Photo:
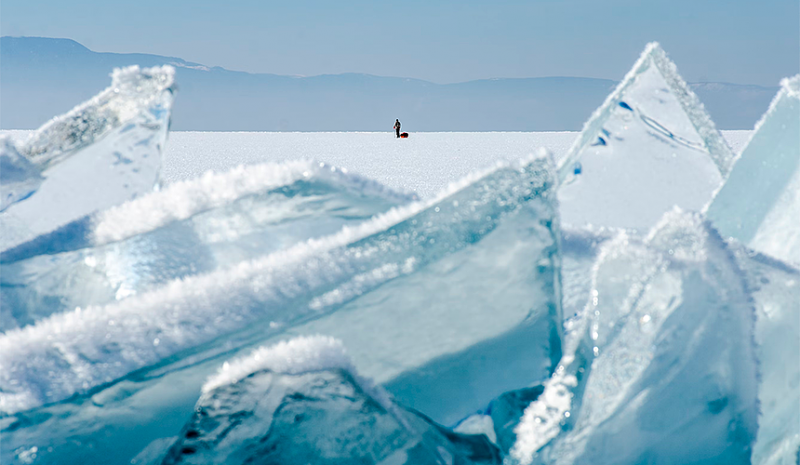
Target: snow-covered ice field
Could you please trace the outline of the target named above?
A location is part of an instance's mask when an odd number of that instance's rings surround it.
[[[531,154],[535,149],[542,147],[551,151],[557,160],[565,154],[580,132],[544,132],[412,133],[408,139],[397,139],[391,131],[383,133],[355,132],[310,133],[298,132],[170,132],[163,159],[162,178],[166,183],[194,178],[209,170],[223,172],[238,165],[302,159],[311,159],[340,167],[378,181],[394,189],[412,192],[423,198],[432,196],[445,187],[473,171],[491,166],[496,160],[515,160]],[[738,153],[745,145],[752,131],[738,130],[734,131],[721,131],[734,152]],[[31,131],[3,130],[0,134],[8,134],[22,139]]]

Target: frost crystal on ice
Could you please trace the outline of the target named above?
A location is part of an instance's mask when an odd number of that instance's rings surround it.
[[[393,404],[385,392],[357,374],[339,342],[330,338],[318,336],[297,339],[260,349],[246,359],[234,362],[205,385],[194,414],[166,455],[163,464],[251,463],[314,464],[431,464],[454,463],[468,465],[501,463],[499,451],[482,435],[464,435],[448,431],[422,416]]]
[[[174,89],[174,69],[168,66],[145,69],[135,66],[113,71],[111,87],[64,115],[55,118],[33,133],[27,141],[19,147],[19,153],[40,170],[44,180],[34,193],[0,211],[0,223],[3,229],[0,251],[14,246],[87,214],[115,205],[152,190],[158,181],[161,163],[161,154],[167,133]]]
[[[563,184],[559,192],[563,223],[634,228],[646,231],[667,211],[675,205],[691,210],[700,210],[718,187],[722,178],[730,171],[733,155],[696,96],[678,74],[675,66],[656,43],[650,43],[625,78],[587,122],[582,132],[559,166],[559,175]]]
[[[395,193],[379,184],[326,165],[309,161],[296,161],[278,164],[270,163],[236,168],[224,174],[209,173],[195,180],[179,182],[112,208],[83,218],[1,253],[0,298],[15,311],[0,320],[0,331],[26,325],[54,313],[118,301],[154,288],[170,280],[222,268],[284,248],[312,237],[334,233],[343,226],[363,221],[398,204],[410,201],[410,197]]]
[[[582,345],[565,345],[565,357],[539,399],[526,409],[512,454],[519,462],[556,464],[633,463],[749,463],[757,428],[757,366],[753,336],[754,310],[740,270],[732,254],[716,232],[695,215],[670,212],[642,243],[622,237],[608,244],[596,271],[595,292],[586,312],[593,321],[587,323],[589,352],[572,351]],[[570,369],[575,353],[588,355],[582,370]]]
[[[780,259],[800,264],[800,74],[790,79],[784,79],[780,90],[766,113],[756,125],[751,139],[734,166],[732,172],[707,209],[707,215],[724,237],[732,237],[752,248]]]

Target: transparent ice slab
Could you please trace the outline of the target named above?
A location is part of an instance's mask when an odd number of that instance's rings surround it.
[[[111,86],[66,114],[55,118],[33,133],[26,142],[19,144],[19,153],[40,171],[30,173],[32,181],[39,175],[44,178],[36,190],[20,198],[0,212],[0,250],[5,250],[95,211],[113,206],[152,190],[159,180],[161,154],[167,135],[174,91],[174,69],[168,66],[143,69],[134,66],[113,71]]]
[[[707,203],[730,169],[734,156],[695,95],[678,74],[676,68],[657,43],[650,43],[618,87],[592,116],[559,166],[559,173],[562,183],[559,193],[562,223],[579,227],[584,224],[638,229],[644,233],[667,211],[676,205],[688,210],[700,210]]]
[[[334,233],[346,224],[356,224],[399,204],[409,202],[412,197],[394,192],[377,183],[324,164],[306,161],[240,167],[223,174],[209,173],[197,179],[176,183],[118,206],[80,219],[54,231],[1,253],[0,295],[8,312],[0,321],[0,331],[30,324],[49,315],[81,307],[109,304],[152,289],[172,280],[227,267],[284,248],[312,237]]]
[[[757,124],[751,139],[741,154],[727,180],[708,207],[707,215],[724,237],[732,237],[754,249],[780,259],[800,264],[800,75],[782,81],[781,88],[766,113]]]

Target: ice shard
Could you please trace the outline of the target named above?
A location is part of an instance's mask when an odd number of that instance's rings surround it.
[[[484,435],[464,435],[448,431],[419,414],[396,405],[382,388],[359,376],[339,341],[328,336],[299,337],[270,347],[262,347],[248,357],[225,364],[225,369],[206,383],[193,415],[164,457],[163,465],[182,464],[289,464],[294,463],[335,464],[348,463],[371,464],[501,464],[500,453]]]
[[[344,341],[361,372],[384,386],[402,404],[429,414],[437,423],[451,424],[479,409],[504,392],[548,379],[561,354],[561,331],[559,234],[554,173],[549,157],[539,155],[515,164],[502,164],[457,183],[434,199],[399,207],[362,224],[225,269],[183,279],[105,307],[92,307],[51,316],[23,329],[0,335],[0,428],[9,451],[32,446],[57,450],[59,463],[81,463],[95,456],[129,451],[128,460],[153,440],[176,435],[194,405],[202,379],[224,358],[269,341],[273,343],[292,335],[328,333]]]
[[[796,463],[800,447],[800,272],[797,268],[741,246],[731,244],[741,268],[746,272],[747,284],[756,309],[756,329],[755,336],[760,375],[759,386],[759,399],[760,409],[758,437],[753,449],[752,463],[756,465],[775,465]]]
[[[800,174],[800,75],[782,81],[781,88],[766,113],[756,125],[752,137],[734,166],[727,180],[707,208],[707,215],[724,237],[732,237],[754,249],[780,259],[800,264]]]
[[[695,95],[679,75],[676,68],[657,43],[650,43],[626,77],[587,122],[579,136],[559,165],[561,216],[563,224],[579,226],[584,224],[649,230],[664,213],[676,205],[684,209],[699,211],[707,203],[730,170],[734,156]]]
[[[757,431],[758,400],[757,393],[758,372],[754,340],[754,309],[742,272],[728,246],[699,215],[670,211],[643,242],[623,236],[608,244],[596,271],[593,299],[587,308],[584,341],[591,345],[580,370],[571,365],[586,343],[565,343],[565,357],[542,395],[526,409],[512,454],[517,462],[550,464],[643,463],[749,464]]]
[[[0,321],[0,331],[30,324],[53,313],[111,303],[154,288],[170,280],[227,267],[284,248],[312,237],[332,234],[345,225],[363,221],[394,206],[411,201],[412,197],[394,192],[377,183],[324,164],[309,160],[238,167],[224,174],[209,173],[197,179],[175,183],[117,206],[74,221],[54,231],[1,253],[0,297],[9,311]]]
[[[0,225],[3,231],[0,250],[5,250],[88,214],[120,203],[152,190],[159,180],[161,153],[167,134],[174,90],[174,69],[168,66],[145,69],[134,66],[113,71],[111,86],[66,114],[55,118],[37,130],[19,148],[19,154],[38,169],[44,179],[34,191],[12,203],[0,212]]]

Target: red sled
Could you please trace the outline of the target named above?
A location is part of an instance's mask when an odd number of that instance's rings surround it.
[[[404,132],[400,134],[400,138],[408,138],[409,136],[410,135],[406,132]]]

